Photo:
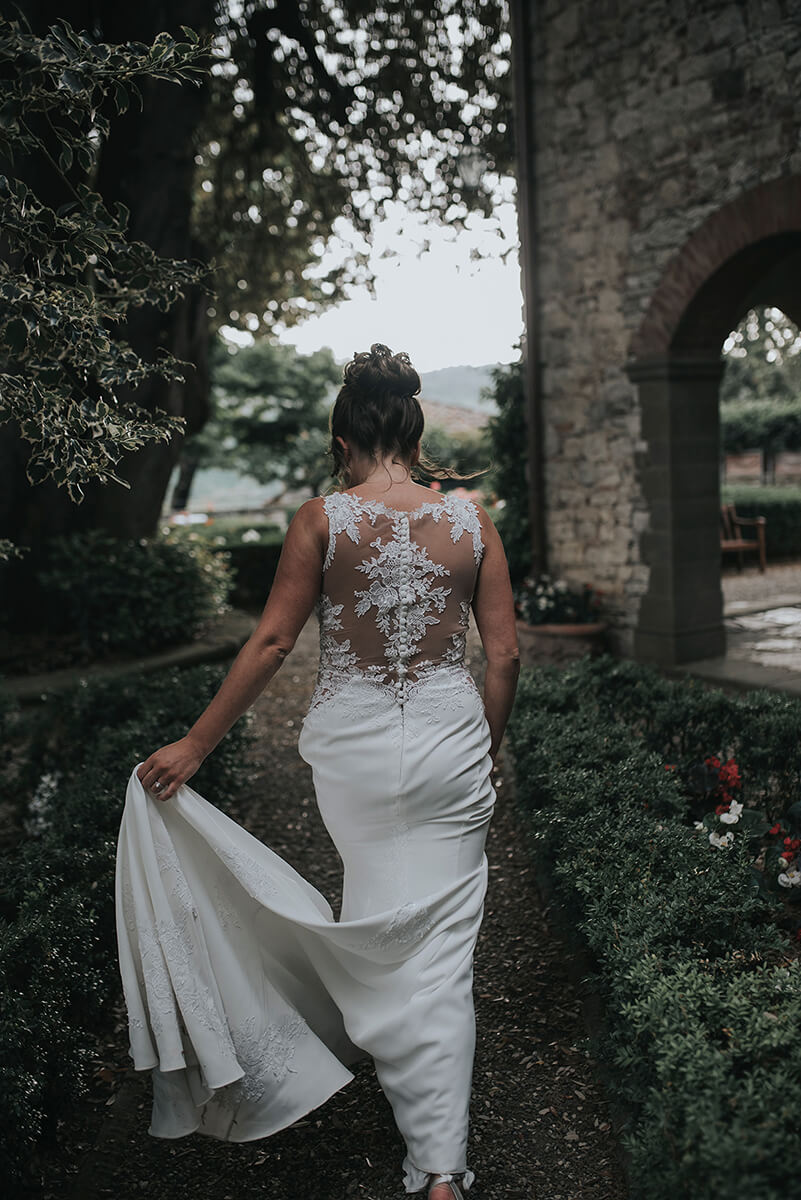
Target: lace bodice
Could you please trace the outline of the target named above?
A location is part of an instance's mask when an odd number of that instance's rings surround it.
[[[320,625],[320,666],[310,709],[336,694],[346,684],[358,678],[387,690],[403,705],[414,686],[442,668],[464,668],[465,637],[472,597],[484,548],[478,511],[471,501],[449,494],[406,512],[345,492],[325,496],[324,505],[329,524],[329,539],[317,612]]]

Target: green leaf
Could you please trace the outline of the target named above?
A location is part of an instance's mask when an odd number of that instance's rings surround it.
[[[58,85],[76,95],[86,90],[87,85],[85,80],[76,72],[70,69],[65,69],[59,78]]]
[[[16,318],[11,320],[6,324],[4,332],[4,341],[9,350],[14,354],[19,354],[23,352],[27,345],[27,328],[24,320],[20,318]]]
[[[19,103],[14,100],[8,100],[0,106],[0,128],[8,130],[16,130],[17,126],[19,111]]]
[[[128,92],[124,86],[118,81],[114,81],[114,97],[116,108],[118,114],[126,111],[130,104],[130,97]]]

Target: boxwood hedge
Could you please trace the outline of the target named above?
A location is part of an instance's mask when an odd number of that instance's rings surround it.
[[[6,767],[6,783],[13,789],[28,836],[0,860],[0,1125],[3,1129],[0,1172],[17,1186],[35,1185],[67,1105],[85,1091],[97,1035],[106,1028],[120,995],[115,936],[114,901],[115,849],[127,781],[133,766],[158,747],[183,735],[212,697],[226,669],[210,665],[146,675],[136,670],[121,681],[85,681],[68,693],[53,696],[35,714],[21,714],[12,701],[0,705],[0,736],[11,735],[20,745],[20,722],[25,726],[24,752]],[[238,790],[249,776],[243,752],[251,738],[249,714],[236,724],[193,778],[192,785],[218,803]]]
[[[520,800],[539,870],[548,881],[563,926],[577,930],[590,962],[589,979],[604,1001],[605,1023],[590,1039],[627,1120],[622,1137],[628,1157],[632,1197],[654,1200],[735,1200],[785,1197],[801,1144],[801,961],[792,933],[801,916],[768,889],[759,885],[753,839],[738,834],[729,850],[716,849],[690,818],[685,766],[714,753],[736,758],[744,783],[743,802],[796,829],[801,785],[801,702],[764,692],[731,697],[690,682],[670,682],[651,669],[606,658],[583,661],[561,672],[552,668],[524,673],[508,732]]]

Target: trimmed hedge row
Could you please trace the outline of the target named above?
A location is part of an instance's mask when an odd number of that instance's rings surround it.
[[[159,538],[119,539],[99,530],[71,534],[51,541],[47,569],[39,572],[40,581],[51,598],[54,616],[51,632],[79,629],[84,643],[95,655],[111,649],[129,651],[154,650],[190,640],[214,617],[228,611],[227,598],[231,583],[225,554],[214,554],[203,542],[179,533],[170,540]]]
[[[592,979],[605,1004],[606,1028],[593,1039],[610,1088],[632,1115],[621,1138],[629,1156],[632,1194],[658,1200],[777,1200],[787,1194],[788,1169],[801,1150],[801,961],[781,919],[788,909],[755,878],[753,837],[739,831],[729,849],[716,849],[693,820],[683,767],[721,752],[738,762],[747,798],[775,820],[798,802],[801,782],[801,702],[762,692],[733,698],[692,683],[666,681],[653,670],[603,657],[559,671],[524,672],[509,730],[518,791],[538,867],[549,877],[562,917],[580,931],[593,957]]]
[[[213,547],[214,554],[223,553],[233,575],[233,584],[229,599],[232,606],[244,609],[263,607],[268,597],[275,575],[283,544],[283,535],[279,532],[257,543],[243,544],[229,543],[223,550]]]
[[[801,557],[801,489],[786,487],[750,487],[746,485],[733,485],[725,484],[721,491],[722,502],[735,504],[738,515],[747,517],[764,516],[766,520],[766,541],[768,562],[778,559]],[[745,530],[745,536],[751,536],[751,531]]]
[[[115,849],[127,781],[133,767],[156,748],[183,735],[218,689],[226,668],[214,665],[150,674],[135,672],[120,681],[91,681],[48,701],[38,713],[23,716],[28,727],[26,753],[5,769],[10,794],[17,794],[29,838],[0,860],[0,1125],[4,1129],[0,1166],[5,1180],[35,1186],[41,1157],[52,1145],[59,1119],[71,1101],[85,1091],[97,1033],[107,1024],[120,994],[115,937],[114,894]],[[243,752],[252,738],[249,714],[235,725],[193,778],[191,784],[217,802],[241,787],[249,776]],[[19,735],[21,715],[12,703],[0,706],[0,736]]]

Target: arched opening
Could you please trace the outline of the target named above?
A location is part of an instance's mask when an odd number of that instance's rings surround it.
[[[639,389],[643,437],[648,446],[639,465],[640,480],[651,516],[641,543],[643,559],[649,566],[649,587],[641,602],[634,647],[637,658],[670,665],[724,654],[725,648],[720,572],[719,389],[724,366],[721,353],[724,340],[749,309],[773,304],[798,323],[801,313],[801,179],[790,179],[760,186],[708,218],[669,265],[632,344],[628,373]]]

